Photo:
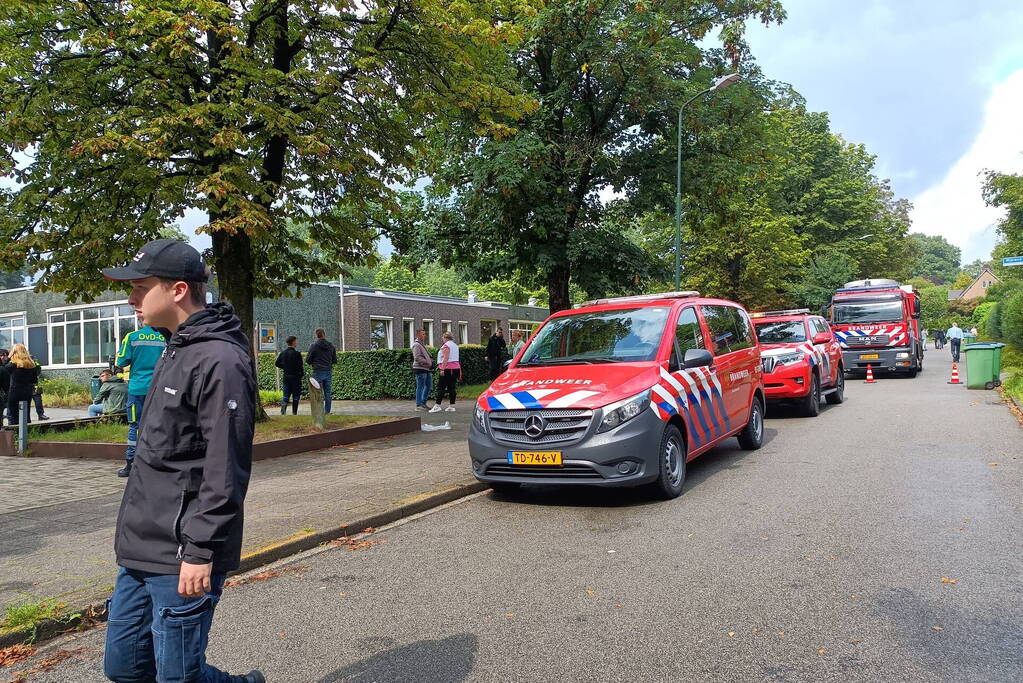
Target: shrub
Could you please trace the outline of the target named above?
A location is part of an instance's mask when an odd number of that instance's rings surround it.
[[[283,393],[279,391],[260,389],[259,393],[260,397],[260,401],[263,406],[279,405],[283,397]]]
[[[53,407],[80,407],[91,403],[91,395],[88,385],[84,385],[67,378],[52,378],[48,379],[41,379],[38,386],[44,397],[45,405]]]
[[[410,349],[385,349],[387,350],[343,352],[338,353],[338,363],[334,366],[331,395],[334,399],[369,400],[392,398],[403,399],[414,399],[415,382],[412,370],[412,354]],[[484,356],[484,347],[477,345],[460,345],[459,350],[464,382],[468,384],[478,384],[486,382],[488,369]],[[276,391],[275,354],[260,354],[257,365],[257,378],[261,390]],[[430,348],[431,357],[437,359],[437,348]],[[307,385],[303,384],[303,396],[307,396]],[[312,370],[306,365],[307,375]]]
[[[984,327],[987,336],[993,339],[1000,339],[1002,335],[1001,324],[1002,302],[995,302],[993,307],[989,311]]]
[[[1015,292],[999,306],[1002,310],[1000,325],[1002,333],[1001,337],[1018,348],[1023,348],[1023,291]]]

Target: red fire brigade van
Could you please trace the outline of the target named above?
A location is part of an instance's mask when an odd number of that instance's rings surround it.
[[[829,404],[841,404],[844,400],[844,376],[841,347],[824,318],[810,313],[807,309],[752,313],[763,359],[765,394],[769,402],[795,401],[803,415],[813,418],[819,414],[821,395],[825,396]]]
[[[468,441],[474,476],[502,490],[525,484],[585,484],[603,486],[630,486],[646,484],[660,497],[673,498],[682,492],[687,462],[730,437],[737,436],[743,449],[759,449],[763,438],[764,395],[759,347],[747,312],[735,302],[700,297],[698,292],[678,292],[599,300],[550,315],[502,375],[478,399]]]

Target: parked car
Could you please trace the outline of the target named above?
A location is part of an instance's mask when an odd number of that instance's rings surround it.
[[[762,445],[765,405],[760,350],[749,315],[741,305],[730,301],[700,297],[699,292],[679,292],[598,300],[550,315],[505,372],[479,397],[468,441],[473,475],[499,489],[515,488],[521,484],[623,486],[648,485],[659,497],[674,498],[682,492],[687,462],[733,436],[744,449],[757,449]]]
[[[769,403],[794,402],[804,416],[814,417],[819,414],[822,395],[831,405],[843,403],[845,382],[841,347],[826,320],[820,315],[811,314],[808,309],[790,310],[754,313],[753,317],[764,363],[764,381],[765,393]]]

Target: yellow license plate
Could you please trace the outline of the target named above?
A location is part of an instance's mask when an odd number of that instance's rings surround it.
[[[562,455],[561,451],[543,452],[508,451],[507,460],[509,464],[518,465],[535,465],[539,466],[546,465],[562,465]]]
[[[859,358],[862,360],[869,360],[873,359],[874,360],[879,359],[879,354],[860,354]]]

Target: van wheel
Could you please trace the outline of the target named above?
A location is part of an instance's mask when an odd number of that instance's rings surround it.
[[[836,380],[834,391],[826,395],[826,401],[831,405],[838,405],[844,402],[845,375],[844,370],[840,368]]]
[[[751,407],[749,420],[745,428],[737,436],[740,447],[746,450],[757,450],[762,446],[763,442],[764,427],[763,414],[763,407],[759,399],[754,395]]]
[[[686,474],[686,446],[680,430],[674,425],[668,424],[665,428],[658,453],[659,472],[657,480],[650,485],[652,494],[659,498],[666,500],[676,498],[681,494]]]
[[[819,379],[815,372],[811,372],[810,389],[806,397],[800,402],[800,413],[805,417],[815,417],[819,415],[820,409],[820,402],[821,396]]]

